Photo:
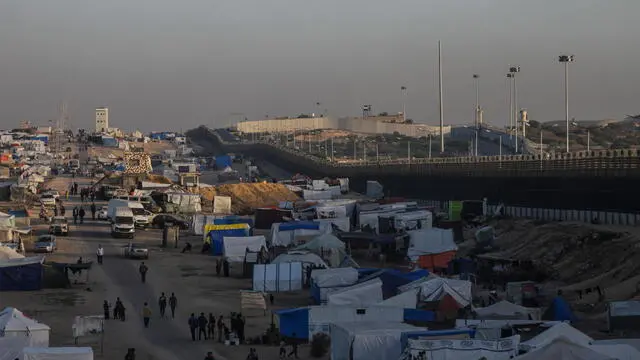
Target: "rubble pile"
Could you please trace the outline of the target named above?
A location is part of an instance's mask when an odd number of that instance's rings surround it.
[[[228,184],[211,187],[204,187],[199,189],[200,195],[208,202],[212,202],[216,195],[228,196],[231,197],[231,209],[233,213],[242,215],[251,213],[257,208],[272,206],[277,206],[280,201],[296,201],[300,198],[282,184],[272,183],[239,183],[237,184]]]

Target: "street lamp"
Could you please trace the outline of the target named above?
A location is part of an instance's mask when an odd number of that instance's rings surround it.
[[[402,98],[402,107],[403,119],[403,123],[406,123],[407,118],[406,115],[406,99],[407,89],[405,86],[401,86]]]
[[[510,139],[512,138],[513,134],[513,82],[512,80],[513,76],[511,73],[507,73],[506,76],[508,80],[509,86],[509,131]]]
[[[479,75],[477,74],[473,74],[474,83],[476,96],[475,111],[475,145],[475,156],[478,156],[478,132],[480,127],[479,118],[480,105],[479,104]]]
[[[515,148],[516,154],[518,151],[518,96],[516,78],[516,74],[520,72],[521,70],[520,66],[511,66],[509,71],[512,75],[514,96],[513,94],[514,112],[514,122],[516,132],[515,133]]]
[[[570,128],[569,119],[569,102],[568,77],[568,73],[569,63],[574,62],[574,55],[559,55],[558,59],[560,63],[564,63],[565,71],[565,108],[566,130],[566,151],[568,154],[570,150],[569,139],[569,126]]]

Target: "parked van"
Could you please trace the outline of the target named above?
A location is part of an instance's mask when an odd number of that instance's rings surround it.
[[[145,209],[142,203],[139,202],[129,201],[127,206],[131,209],[134,216],[135,226],[139,228],[147,228],[151,223],[151,219],[153,214]]]
[[[107,212],[109,221],[113,223],[113,219],[115,216],[115,212],[117,208],[122,207],[129,207],[129,201],[120,199],[112,198],[114,199],[109,200],[108,205],[108,210]]]
[[[133,239],[135,235],[135,231],[134,218],[132,210],[128,207],[118,207],[113,211],[113,215],[111,219],[111,236],[115,238],[118,237],[127,237]]]

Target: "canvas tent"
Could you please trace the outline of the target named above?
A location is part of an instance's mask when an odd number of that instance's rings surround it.
[[[312,238],[332,231],[331,223],[324,223],[309,221],[292,221],[294,222],[282,223],[274,223],[271,228],[271,246],[285,246],[301,244],[306,242]]]
[[[559,337],[537,349],[516,358],[519,360],[542,360],[551,359],[574,360],[617,360],[616,358],[603,354],[584,345],[576,343],[566,337]]]
[[[49,341],[50,327],[27,317],[23,313],[16,309],[11,307],[6,307],[0,314],[0,333],[4,337],[29,337],[29,346],[35,346],[48,347]]]
[[[0,291],[20,291],[39,290],[42,288],[43,274],[43,268],[44,256],[31,257],[19,258],[0,260]]]
[[[592,344],[589,348],[597,352],[602,354],[607,355],[617,360],[635,360],[640,359],[640,351],[633,347],[629,345],[625,344],[612,344],[606,345]]]
[[[421,330],[421,328],[403,323],[379,322],[342,322],[330,324],[331,344],[331,360],[379,360],[398,359],[402,353],[401,338],[403,332]]]
[[[404,360],[410,360],[422,357],[431,360],[477,360],[481,359],[492,360],[506,360],[513,359],[518,352],[518,347],[520,336],[515,336],[494,341],[467,339],[459,340],[446,338],[433,340],[427,339],[409,339],[406,347],[402,355],[399,359]]]
[[[308,267],[312,265],[319,266],[323,266],[327,267],[327,265],[318,255],[305,251],[289,251],[289,252],[281,254],[271,261],[271,263],[286,263],[297,262],[302,263],[304,268]]]
[[[229,262],[244,262],[247,248],[248,250],[254,252],[258,252],[263,248],[267,248],[265,237],[261,235],[259,236],[233,237],[223,236],[222,243],[223,241],[224,255]]]
[[[316,237],[310,241],[295,248],[295,250],[301,250],[318,251],[322,249],[326,250],[331,249],[337,249],[344,250],[345,246],[344,242],[343,242],[333,235],[328,233]]]
[[[409,309],[416,309],[418,300],[419,288],[415,288],[409,290],[405,292],[389,298],[375,305],[377,306],[402,308]]]
[[[458,248],[454,241],[453,229],[429,228],[431,229],[412,230],[407,232],[410,237],[410,244],[407,251],[407,255],[411,261],[417,263],[420,268],[432,270],[435,268],[447,268],[449,262],[454,258]]]
[[[584,346],[588,346],[594,341],[590,337],[566,323],[559,323],[531,339],[521,344],[521,348],[528,351],[534,349],[543,347],[560,338],[564,338],[572,343]]]
[[[92,360],[94,359],[92,347],[37,347],[30,347],[23,350],[23,359],[26,360]]]
[[[9,360],[22,359],[23,349],[29,346],[29,338],[25,336],[26,337],[0,337],[0,360]]]
[[[507,301],[501,301],[487,307],[479,308],[475,308],[474,310],[477,315],[477,319],[509,319],[532,320],[540,320],[540,309],[536,308],[529,308],[514,304]]]
[[[349,267],[347,268],[319,269],[314,269],[310,275],[314,285],[322,288],[326,287],[347,286],[351,285],[357,282],[359,274],[357,269]]]
[[[303,281],[303,268],[301,262],[285,262],[281,263],[259,264],[253,266],[253,290],[264,292],[275,292],[294,291],[302,289]]]
[[[350,287],[339,290],[328,295],[328,306],[334,306],[367,307],[374,304],[380,303],[383,299],[382,286],[382,281],[378,278],[354,285]]]
[[[420,284],[420,300],[426,302],[438,301],[441,300],[447,296],[450,296],[461,307],[465,307],[470,304],[472,299],[471,292],[471,282],[464,280],[448,279],[446,278],[434,277]]]

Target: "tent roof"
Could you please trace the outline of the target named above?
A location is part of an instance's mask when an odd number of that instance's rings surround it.
[[[21,337],[10,336],[8,337],[0,337],[0,359],[21,359],[22,357],[23,349],[29,345],[29,338],[25,336]]]
[[[420,290],[420,298],[424,301],[438,301],[449,295],[454,299],[459,306],[464,307],[471,303],[471,281],[435,277],[419,284]]]
[[[0,268],[8,267],[21,266],[36,264],[42,264],[44,261],[44,256],[37,256],[33,257],[26,257],[9,259],[5,259],[0,261]]]
[[[531,339],[522,343],[523,348],[527,349],[543,347],[558,339],[563,338],[577,345],[588,346],[593,342],[593,339],[573,327],[567,323],[560,323],[555,325]]]
[[[345,249],[345,244],[335,236],[331,234],[327,233],[318,236],[313,239],[305,244],[299,246],[294,249],[297,250],[317,250],[321,248],[328,249]]]
[[[310,263],[318,265],[328,266],[318,255],[312,253],[300,251],[290,251],[290,252],[278,255],[276,258],[271,261],[271,263],[286,263],[295,262]]]
[[[50,327],[45,324],[40,323],[26,316],[20,311],[16,309],[11,307],[6,307],[0,314],[0,330],[5,331],[25,331],[50,330]]]
[[[615,360],[615,358],[600,353],[586,346],[575,343],[565,337],[560,337],[555,339],[551,342],[546,344],[540,348],[518,357],[517,359],[522,360],[558,359],[567,360]]]
[[[525,307],[506,301],[501,301],[487,307],[479,308],[475,308],[474,310],[479,317],[489,317],[493,316],[500,317],[512,317],[517,316],[527,320],[529,314],[530,316],[531,314],[532,320],[537,320],[538,315],[540,311],[538,308],[529,308]]]

